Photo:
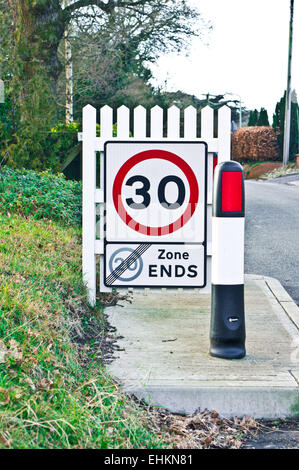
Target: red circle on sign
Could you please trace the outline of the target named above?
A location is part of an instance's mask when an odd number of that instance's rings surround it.
[[[194,213],[199,200],[199,190],[196,176],[191,168],[182,158],[171,152],[163,150],[149,150],[138,153],[125,162],[118,172],[114,181],[113,188],[113,201],[117,212],[126,225],[141,234],[152,236],[159,236],[169,234],[175,232],[188,222]],[[135,221],[127,212],[123,204],[121,197],[121,191],[124,179],[128,172],[136,165],[141,162],[150,159],[161,159],[166,160],[178,166],[185,175],[188,181],[190,189],[190,196],[188,206],[184,213],[175,221],[166,226],[156,227],[146,226]]]

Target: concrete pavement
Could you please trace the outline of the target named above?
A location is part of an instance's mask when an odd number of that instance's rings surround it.
[[[133,294],[132,303],[122,302],[122,306],[109,307],[105,310],[111,324],[117,329],[117,335],[123,337],[117,341],[120,348],[113,363],[108,368],[110,373],[123,384],[124,389],[153,405],[168,409],[173,412],[188,414],[200,409],[215,409],[223,416],[227,417],[248,415],[258,418],[279,418],[296,416],[299,412],[299,309],[277,280],[261,276],[248,275],[246,279],[245,291],[247,339],[247,354],[244,359],[229,361],[208,356],[209,340],[210,295],[193,292],[146,291]]]
[[[271,179],[265,180],[264,181],[268,183],[281,184],[291,184],[295,183],[298,184],[299,180],[299,173],[291,173],[293,174],[289,174]]]

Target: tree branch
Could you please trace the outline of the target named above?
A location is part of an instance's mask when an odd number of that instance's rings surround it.
[[[96,6],[103,10],[104,12],[108,13],[112,11],[117,7],[124,7],[128,6],[132,7],[144,4],[150,0],[137,0],[133,1],[125,0],[110,0],[106,3],[101,0],[77,0],[75,3],[71,4],[64,9],[69,14],[81,8],[91,6]]]
[[[103,2],[102,0],[77,0],[76,2],[67,6],[67,7],[63,10],[69,14],[81,8],[82,8],[94,5],[97,6],[104,11],[108,11],[108,4]]]

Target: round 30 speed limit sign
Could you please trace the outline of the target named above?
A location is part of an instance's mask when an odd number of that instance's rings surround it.
[[[206,248],[206,201],[207,145],[203,142],[120,142],[112,141],[105,144],[105,204],[106,209],[105,230],[105,265],[104,282],[107,287],[115,286],[164,287],[204,287],[206,278],[205,268]]]

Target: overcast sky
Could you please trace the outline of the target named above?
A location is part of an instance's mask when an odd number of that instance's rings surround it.
[[[213,29],[205,39],[209,44],[205,44],[198,38],[194,39],[189,57],[172,55],[162,56],[152,70],[157,79],[154,84],[161,84],[167,79],[167,91],[174,91],[179,89],[188,93],[198,96],[202,93],[220,94],[226,92],[238,93],[245,105],[251,109],[264,107],[268,110],[271,123],[276,102],[280,99],[286,86],[287,78],[288,37],[290,7],[290,0],[189,0],[189,3],[197,7],[205,19],[211,21]],[[293,55],[293,72],[292,87],[299,93],[299,0],[295,0],[294,36]]]

